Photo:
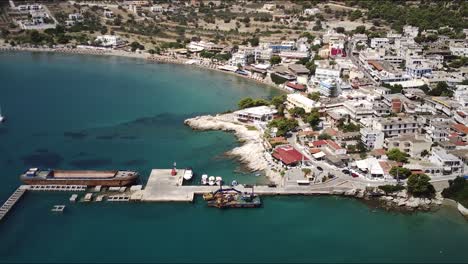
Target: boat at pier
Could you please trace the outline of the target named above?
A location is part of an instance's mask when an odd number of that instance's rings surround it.
[[[208,184],[211,186],[215,185],[215,177],[214,176],[210,176],[208,179]]]
[[[19,176],[24,183],[31,185],[76,185],[99,186],[97,185],[106,186],[125,186],[133,184],[138,178],[139,174],[134,171],[114,171],[108,170],[104,171],[88,170],[57,170],[45,169],[31,168],[27,171]]]
[[[0,109],[0,123],[2,123],[5,119],[6,118],[2,115],[1,106]]]
[[[206,200],[209,207],[224,208],[256,208],[262,205],[260,197],[252,192],[250,193],[246,192],[244,193],[240,191],[233,188],[227,189],[219,189],[215,192],[205,193],[203,196],[204,200]]]
[[[215,181],[216,185],[221,186],[222,184],[222,177],[218,176],[215,178]]]
[[[187,168],[184,173],[183,178],[188,181],[189,180],[191,180],[193,176],[193,172],[191,168]]]
[[[201,184],[203,185],[207,185],[208,183],[208,176],[207,174],[203,174],[201,178]]]

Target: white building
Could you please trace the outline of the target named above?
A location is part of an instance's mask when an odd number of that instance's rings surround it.
[[[361,136],[361,141],[365,144],[368,149],[379,149],[383,148],[384,144],[384,134],[383,132],[378,130],[374,130],[371,128],[363,128],[360,130]]]
[[[403,27],[403,34],[406,36],[413,38],[417,37],[419,33],[419,29],[418,27],[414,27],[409,25],[407,25]]]
[[[312,16],[316,15],[320,13],[320,10],[317,8],[308,8],[304,10],[304,15],[308,16]]]
[[[447,153],[445,150],[439,147],[434,147],[432,150],[431,157],[430,155],[429,160],[433,163],[443,167],[444,174],[454,174],[463,173],[463,162],[458,158],[452,154]]]
[[[455,56],[459,56],[468,57],[468,44],[466,43],[456,43],[458,44],[453,44],[449,46],[449,48],[451,52],[451,54]]]
[[[321,94],[328,97],[334,97],[338,96],[341,92],[336,81],[331,79],[326,79],[328,80],[323,80],[319,82],[319,90],[320,94]]]
[[[370,43],[370,47],[373,48],[387,48],[389,45],[389,39],[387,38],[372,38]]]
[[[277,110],[268,106],[260,106],[256,107],[253,107],[244,109],[234,112],[234,113],[238,119],[243,121],[260,122],[267,122],[273,119],[274,115],[277,113]]]
[[[407,154],[411,157],[421,157],[421,153],[424,151],[429,151],[431,148],[432,142],[428,140],[425,136],[417,134],[404,134],[396,137],[388,138],[385,139],[385,148],[389,150],[395,148]]]
[[[317,67],[315,73],[315,77],[317,80],[338,79],[340,76],[340,72],[342,72],[338,69],[334,69],[328,68]]]
[[[304,109],[307,113],[311,113],[312,109],[316,108],[320,106],[320,103],[312,100],[301,94],[297,93],[292,93],[294,94],[288,94],[287,96],[286,105],[290,108],[296,107],[300,107]]]
[[[154,13],[161,13],[165,11],[164,7],[161,5],[155,5],[151,7],[150,6],[150,11]]]
[[[413,134],[419,132],[420,128],[420,124],[415,118],[411,117],[404,118],[398,117],[393,117],[391,118],[386,118],[374,119],[372,126],[374,129],[382,131],[388,137],[397,136],[401,134],[406,134],[411,133]]]
[[[100,42],[101,46],[108,47],[114,47],[119,46],[125,43],[125,41],[118,36],[114,35],[102,35],[97,37],[95,41],[98,42]]]
[[[114,13],[110,10],[106,9],[104,11],[104,16],[107,18],[112,18],[114,17]]]

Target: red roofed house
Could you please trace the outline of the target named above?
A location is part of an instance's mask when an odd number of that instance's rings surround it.
[[[295,165],[299,163],[304,160],[309,160],[298,151],[288,144],[287,146],[284,146],[278,147],[274,150],[273,157],[279,160],[284,164],[289,166],[291,165]]]
[[[332,140],[319,140],[311,143],[311,144],[313,147],[323,149],[334,155],[342,155],[346,154],[346,149],[341,147],[341,146],[334,141]]]
[[[458,134],[458,135],[463,141],[467,141],[468,139],[468,127],[462,124],[456,124],[452,125],[451,129]]]
[[[287,82],[286,85],[288,87],[298,91],[306,91],[307,89],[308,88],[304,85],[298,83],[292,82]]]

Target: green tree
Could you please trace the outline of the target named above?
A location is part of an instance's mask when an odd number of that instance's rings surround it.
[[[396,148],[394,148],[387,151],[386,154],[389,160],[393,160],[394,161],[406,163],[408,160],[408,155],[405,153]]]
[[[307,97],[312,100],[317,101],[321,100],[320,99],[320,93],[318,92],[313,92],[309,94],[308,93]]]
[[[319,135],[318,138],[320,140],[328,140],[332,139],[332,136],[326,133],[323,133]]]
[[[304,122],[308,123],[310,126],[314,128],[318,126],[320,122],[320,115],[317,109],[313,109],[312,111],[304,116]]]
[[[286,94],[282,94],[284,95],[279,95],[272,98],[271,103],[273,105],[277,108],[281,105],[283,105],[285,102],[287,97]]]
[[[378,186],[378,188],[385,192],[386,195],[393,193],[398,192],[405,189],[405,187],[401,185],[380,185],[382,186]]]
[[[270,59],[270,63],[271,65],[275,65],[281,63],[281,57],[280,57],[276,55],[272,56]]]
[[[238,104],[239,109],[241,109],[253,107],[265,105],[269,105],[271,103],[264,99],[253,99],[249,97],[245,98],[244,98],[239,101]]]
[[[395,179],[400,179],[400,180],[408,178],[411,174],[411,172],[409,169],[401,167],[395,166],[394,167],[393,166],[389,172],[391,176],[392,175]]]
[[[450,97],[453,96],[453,91],[449,89],[448,84],[445,82],[438,82],[435,88],[431,90],[427,93],[428,95],[437,96],[446,96]]]
[[[275,127],[278,129],[277,136],[283,136],[288,132],[298,127],[298,123],[297,120],[293,119],[279,118],[271,121],[268,125],[269,128]]]
[[[305,111],[304,108],[300,107],[295,107],[291,109],[290,108],[289,112],[292,116],[299,117],[301,117],[305,115]]]
[[[430,177],[425,174],[414,174],[410,176],[409,177],[407,181],[407,188],[409,193],[416,197],[429,197],[427,198],[433,197],[435,193],[435,189],[434,187],[430,182]]]
[[[311,174],[312,170],[311,172],[311,169],[307,168],[303,168],[302,171],[304,173],[304,177],[306,177]]]

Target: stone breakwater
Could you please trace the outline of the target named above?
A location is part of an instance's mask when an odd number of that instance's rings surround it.
[[[247,168],[253,171],[265,171],[266,176],[272,181],[276,183],[279,183],[281,179],[280,175],[270,170],[268,163],[265,158],[266,149],[264,143],[261,132],[256,129],[250,129],[245,125],[237,121],[236,120],[233,114],[223,114],[214,116],[209,115],[203,116],[199,116],[185,120],[184,123],[193,129],[198,130],[216,130],[234,132],[235,136],[242,142],[242,145],[231,150],[227,154],[238,157],[241,162],[246,165]]]

